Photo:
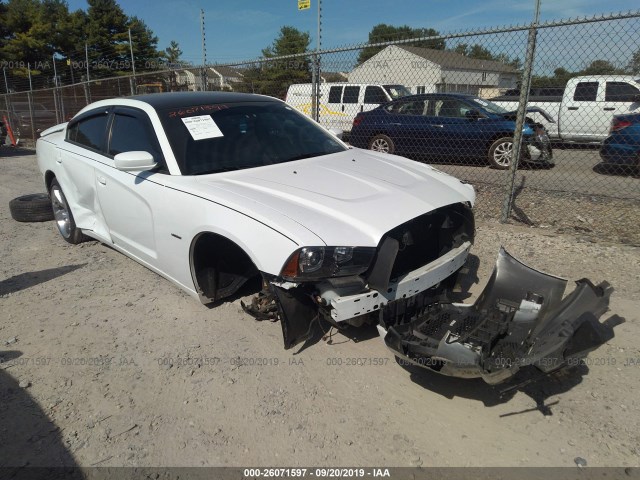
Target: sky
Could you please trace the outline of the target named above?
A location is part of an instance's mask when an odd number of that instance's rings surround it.
[[[118,0],[127,15],[135,15],[143,19],[159,38],[158,47],[164,50],[172,39],[177,41],[183,51],[182,59],[199,65],[202,60],[202,43],[200,27],[200,8],[204,9],[206,38],[207,63],[224,63],[236,60],[248,60],[260,56],[261,50],[271,44],[277,36],[281,26],[288,25],[311,34],[313,47],[315,48],[317,25],[317,0],[311,0],[311,10],[297,11],[297,0]],[[416,28],[433,28],[442,33],[447,33],[501,26],[526,24],[532,21],[535,0],[322,0],[322,48],[328,48],[367,42],[369,32],[375,24],[406,25]],[[628,11],[631,7],[639,8],[640,4],[627,0],[610,0],[606,3],[601,0],[541,0],[541,21]],[[87,9],[86,0],[67,0],[70,10]]]

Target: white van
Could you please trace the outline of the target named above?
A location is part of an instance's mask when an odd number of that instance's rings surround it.
[[[320,83],[319,105],[319,123],[327,128],[333,128],[350,132],[354,117],[361,112],[371,110],[384,103],[411,94],[409,90],[402,85],[392,85],[341,83]],[[306,115],[311,117],[312,111],[312,83],[292,84],[287,91],[286,102]]]

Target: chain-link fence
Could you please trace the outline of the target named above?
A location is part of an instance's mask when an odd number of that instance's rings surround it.
[[[265,94],[277,97],[328,127],[343,130],[345,140],[356,147],[394,153],[434,164],[438,168],[474,184],[479,192],[478,215],[516,220],[526,224],[597,235],[609,239],[640,244],[639,184],[640,138],[631,134],[640,120],[640,11],[603,17],[570,20],[343,47],[283,57],[264,58],[223,65],[195,66],[159,65],[157,71],[8,94],[0,101],[3,116],[20,138],[35,138],[38,131],[70,118],[86,104],[103,98],[172,91],[222,90]],[[614,115],[631,115],[614,121]]]

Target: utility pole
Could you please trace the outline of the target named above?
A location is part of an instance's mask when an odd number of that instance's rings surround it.
[[[526,108],[529,98],[533,64],[535,59],[535,54],[537,31],[539,22],[540,6],[540,0],[535,0],[535,5],[534,18],[529,30],[528,36],[528,40],[520,92],[518,108],[516,114],[516,121],[510,165],[510,169],[505,188],[501,218],[502,223],[507,222],[509,218],[514,198],[513,198],[515,183],[522,144],[522,131],[524,126],[526,115]]]
[[[315,119],[318,123],[320,120],[320,86],[321,82],[320,55],[319,53],[321,49],[321,22],[322,0],[318,0],[317,15],[317,33],[316,52],[316,56],[314,68],[316,72],[317,85],[316,86],[316,95],[315,102],[316,106],[315,115]]]
[[[54,86],[53,93],[54,107],[56,114],[56,119],[57,123],[61,123],[59,114],[58,95],[58,81],[57,70],[55,60],[55,52],[52,56],[53,65],[54,73]],[[64,112],[61,117],[64,118]]]
[[[133,77],[131,78],[130,83],[131,95],[135,95],[136,91],[136,90],[135,86],[136,82],[135,61],[133,52],[131,32],[130,27],[128,30],[129,43],[130,49],[130,53],[132,65],[132,69]]]
[[[5,98],[5,103],[7,111],[8,115],[10,111],[9,96],[9,86],[6,71],[6,67],[3,67],[3,72],[5,84],[6,93]]]
[[[86,42],[85,43],[85,56],[86,68],[87,78],[87,82],[90,81],[90,74],[89,63],[88,50],[88,46]]]
[[[84,84],[85,96],[85,100],[87,105],[89,104],[91,99],[90,90],[90,83],[89,85],[90,77],[89,67],[88,46],[86,42],[85,43],[85,57],[87,77],[86,81]]]
[[[29,87],[28,98],[30,117],[31,128],[32,138],[35,142],[36,137],[34,117],[33,108],[33,90],[30,63],[28,63],[28,69]]]
[[[207,75],[206,66],[207,62],[206,53],[205,27],[205,16],[204,11],[202,8],[200,12],[201,27],[202,49],[202,69],[201,74],[202,88],[203,92],[207,90]]]

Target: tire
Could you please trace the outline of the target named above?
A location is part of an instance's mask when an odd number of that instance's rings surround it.
[[[369,149],[372,150],[385,153],[393,154],[395,150],[395,146],[393,140],[385,134],[380,134],[373,137],[369,142]]]
[[[10,201],[9,205],[12,218],[17,221],[22,222],[40,222],[53,220],[54,218],[51,202],[46,193],[39,193],[37,194],[31,194],[18,197]]]
[[[51,183],[50,190],[51,206],[58,231],[65,241],[71,244],[79,244],[89,239],[76,225],[73,216],[63,192],[55,177]]]
[[[492,167],[497,169],[504,170],[509,169],[511,162],[511,158],[513,151],[513,139],[509,137],[501,137],[493,142],[488,152],[488,160]]]

